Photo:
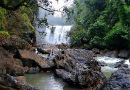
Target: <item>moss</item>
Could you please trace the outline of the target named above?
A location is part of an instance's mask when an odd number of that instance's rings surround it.
[[[32,25],[30,20],[27,14],[25,13],[23,14],[24,20],[24,24],[27,25],[28,29],[32,29],[30,30],[35,31],[35,29],[33,25]]]
[[[4,9],[0,7],[0,29],[5,29],[6,18],[6,14],[8,12]]]
[[[0,32],[0,41],[4,40],[5,39],[10,38],[10,36],[8,32],[3,30],[1,31]]]

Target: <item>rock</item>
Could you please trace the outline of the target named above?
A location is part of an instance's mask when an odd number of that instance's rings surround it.
[[[97,61],[93,59],[94,53],[91,51],[83,49],[68,49],[66,50],[62,50],[57,54],[56,59],[54,59],[55,64],[57,69],[56,70],[56,74],[59,78],[60,77],[69,83],[71,83],[71,85],[73,85],[81,87],[92,88],[94,90],[95,87],[95,90],[97,89],[101,89],[101,88],[104,84],[106,80],[106,79],[105,75],[101,72],[101,67],[99,65],[98,61]]]
[[[25,72],[24,73],[24,68],[20,66],[16,65],[12,68],[10,68],[11,70],[10,71],[10,75],[16,76],[14,75],[23,76]]]
[[[117,58],[118,56],[118,52],[116,51],[107,51],[105,54],[105,56],[110,57]]]
[[[29,68],[29,69],[27,73],[30,74],[35,74],[40,72],[40,71],[39,67],[33,67]]]
[[[98,54],[100,53],[100,50],[96,48],[94,48],[92,49],[93,53]]]
[[[7,88],[7,89],[4,90],[39,90],[38,88],[31,85],[25,82],[14,77],[7,74],[8,75],[3,75],[2,78],[2,80],[0,80],[0,85],[1,85]],[[12,89],[10,89],[10,88],[11,88]]]
[[[38,55],[35,53],[31,51],[25,50],[17,50],[19,51],[19,55],[20,57],[23,61],[25,66],[31,65],[29,67],[37,66],[37,65],[41,67],[39,68],[46,69],[50,68],[50,67],[47,62],[45,58],[41,57],[42,56]]]
[[[21,81],[26,82],[26,78],[23,76],[20,76],[16,77],[16,78]]]
[[[24,73],[24,69],[22,65],[21,61],[20,61],[17,59],[13,58],[13,54],[10,53],[6,50],[1,47],[0,50],[0,74],[5,74],[18,75],[23,75]]]
[[[121,50],[118,55],[119,58],[125,58],[125,59],[129,58],[129,52],[126,50]]]
[[[40,52],[46,54],[50,54],[55,53],[55,54],[59,52],[59,50],[55,45],[49,44],[41,44],[37,46],[39,51]]]
[[[71,47],[68,45],[63,43],[61,44],[56,45],[57,48],[60,49],[69,49]]]
[[[105,88],[102,90],[129,90],[130,88],[130,69],[126,68],[121,68],[123,69],[120,69],[113,73],[112,74],[110,78],[107,82]]]
[[[39,53],[46,54],[50,54],[51,52],[51,50],[45,50],[44,48],[44,50],[40,48],[37,48],[37,50]]]
[[[56,73],[58,76],[59,77],[66,81],[70,83],[71,82],[75,82],[75,76],[74,76],[69,72],[68,72],[63,69],[56,69]]]
[[[106,63],[102,61],[103,62],[99,62],[99,66],[107,66],[107,64]]]
[[[11,87],[7,87],[3,85],[0,84],[0,90],[17,90],[12,88]]]
[[[30,50],[32,47],[28,42],[23,39],[22,39],[18,37],[12,37],[8,39],[7,39],[3,45],[2,46],[8,50],[15,53],[17,50],[18,49],[26,49]]]
[[[114,65],[115,68],[119,68],[123,65],[121,64],[124,64],[125,60],[122,60],[118,62]]]
[[[117,62],[114,67],[117,68],[128,68],[128,65],[123,63],[126,61],[124,60],[120,60],[122,61]]]

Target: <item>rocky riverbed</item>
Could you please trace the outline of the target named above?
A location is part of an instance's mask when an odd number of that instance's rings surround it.
[[[114,65],[117,69],[116,71],[112,73],[111,77],[107,79],[103,72],[102,71],[102,67],[107,65],[106,64],[106,63],[101,62],[96,59],[95,57],[95,53],[93,50],[77,49],[72,49],[65,45],[58,45],[54,48],[49,50],[49,48],[47,49],[42,48],[38,47],[37,51],[35,53],[35,49],[26,50],[24,49],[16,49],[16,52],[10,52],[6,49],[2,47],[0,47],[0,65],[1,63],[0,70],[0,89],[3,90],[8,90],[6,89],[15,90],[38,90],[38,88],[26,83],[24,76],[25,73],[30,74],[35,74],[43,72],[51,72],[55,74],[55,76],[60,78],[71,86],[78,88],[85,88],[85,90],[101,90],[99,89],[108,90],[116,90],[120,89],[121,90],[130,88],[130,84],[129,79],[130,75],[129,65],[126,64],[125,61],[121,60]]]

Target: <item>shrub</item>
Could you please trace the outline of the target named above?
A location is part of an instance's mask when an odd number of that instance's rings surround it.
[[[71,36],[71,45],[74,46],[79,46],[83,44],[82,40],[86,41],[87,39],[87,32],[83,29],[84,30],[80,30],[76,31],[78,30],[74,31],[73,32]]]
[[[111,47],[120,49],[124,48],[128,48],[128,39],[129,41],[128,36],[128,30],[129,30],[127,26],[122,26],[121,23],[119,23],[115,24],[115,25],[111,31],[109,32],[108,33],[104,38],[105,42],[108,47]]]

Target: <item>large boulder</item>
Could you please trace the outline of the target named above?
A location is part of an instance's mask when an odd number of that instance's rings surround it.
[[[119,58],[126,58],[124,59],[129,58],[129,52],[126,50],[121,50],[118,55]]]
[[[22,63],[20,60],[13,58],[14,55],[10,53],[6,50],[4,48],[0,47],[0,74],[5,74],[18,75],[23,75],[25,73],[24,70]]]
[[[59,52],[59,50],[55,45],[49,44],[39,44],[41,45],[37,45],[37,48],[38,52],[45,54],[48,54],[55,53],[55,54]]]
[[[89,90],[93,90],[100,89],[102,88],[106,80],[106,79],[105,75],[101,72],[101,67],[100,67],[98,62],[97,61],[93,59],[94,53],[91,51],[83,49],[69,49],[65,50],[62,50],[59,52],[54,60],[56,68],[57,68],[56,71],[56,75],[60,77],[64,80],[73,85],[77,85],[76,86],[89,88]]]
[[[14,77],[7,74],[5,75],[3,75],[1,76],[0,85],[1,90],[40,90],[38,88],[31,85],[27,83],[22,80],[20,80]]]
[[[21,59],[22,59],[25,66],[34,67],[34,66],[37,67],[38,66],[42,69],[46,69],[50,68],[50,67],[47,62],[45,58],[44,58],[39,55],[38,55],[35,53],[31,51],[27,50],[18,50],[19,55]]]
[[[31,50],[32,48],[32,47],[28,42],[23,39],[20,38],[16,36],[11,36],[10,38],[6,39],[3,45],[2,46],[8,50],[12,52],[16,52],[18,48],[19,49],[27,49]]]
[[[110,78],[107,82],[105,87],[104,90],[130,90],[130,69],[126,68],[120,68],[120,69],[113,73],[112,74]]]

